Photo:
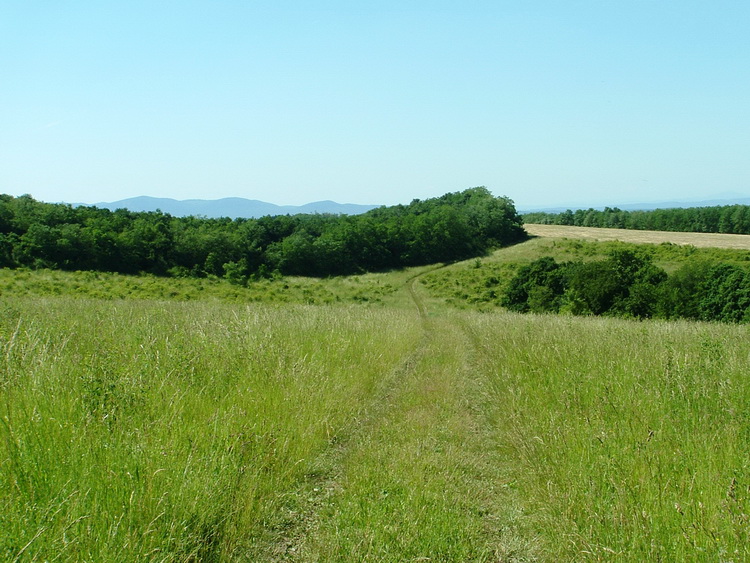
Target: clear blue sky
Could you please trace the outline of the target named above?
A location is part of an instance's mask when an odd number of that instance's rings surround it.
[[[42,201],[99,202],[141,195],[182,199],[238,196],[286,205],[328,199],[340,202],[394,204],[482,185],[525,206],[644,202],[703,197],[729,193],[750,196],[750,2],[669,0],[448,1],[153,1],[4,0],[0,5],[0,193],[29,194]]]

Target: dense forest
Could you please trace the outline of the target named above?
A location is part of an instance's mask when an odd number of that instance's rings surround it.
[[[273,275],[333,276],[459,260],[485,254],[494,248],[522,240],[527,236],[512,201],[504,197],[494,197],[484,186],[425,200],[414,200],[410,204],[376,208],[362,215],[301,215],[268,216],[257,219],[212,219],[197,217],[177,218],[161,212],[134,212],[38,202],[28,195],[17,197],[0,194],[0,267],[106,271],[130,274],[143,273],[177,276],[219,276],[240,284],[251,278]]]
[[[742,205],[666,209],[627,211],[607,207],[603,210],[588,209],[570,210],[560,213],[537,212],[523,214],[524,223],[567,225],[586,227],[619,228],[623,229],[713,233],[750,234],[750,206]]]
[[[558,262],[551,257],[543,257],[521,268],[511,281],[502,301],[503,306],[518,312],[565,312],[578,315],[596,315],[640,318],[687,319],[730,322],[750,322],[750,272],[737,265],[711,261],[690,261],[669,275],[662,269],[653,264],[648,253],[621,250],[612,252],[606,260]]]

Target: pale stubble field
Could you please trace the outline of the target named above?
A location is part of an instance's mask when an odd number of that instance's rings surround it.
[[[536,237],[578,239],[592,241],[619,241],[638,244],[654,244],[669,243],[681,245],[690,245],[700,248],[721,248],[750,250],[750,235],[651,231],[553,225],[533,224],[525,224],[524,227],[529,234]]]

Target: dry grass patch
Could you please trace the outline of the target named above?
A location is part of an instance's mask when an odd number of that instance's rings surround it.
[[[691,233],[656,231],[649,231],[618,229],[536,224],[525,224],[524,227],[531,236],[550,238],[570,238],[601,241],[619,241],[640,244],[655,244],[668,243],[706,248],[710,247],[735,249],[750,250],[750,235],[702,233]]]

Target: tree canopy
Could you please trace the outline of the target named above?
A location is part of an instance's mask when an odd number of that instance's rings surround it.
[[[534,212],[524,214],[523,218],[525,223],[568,225],[586,227],[617,228],[639,230],[651,230],[681,232],[725,233],[734,234],[750,234],[750,206],[742,205],[700,207],[625,211],[615,207],[602,210],[589,209],[567,210],[561,213]]]
[[[378,208],[356,216],[315,214],[268,216],[257,219],[213,219],[197,217],[174,217],[161,212],[133,212],[122,209],[111,211],[94,207],[38,202],[28,195],[17,197],[0,194],[0,267],[17,267],[107,271],[125,273],[151,273],[159,275],[223,276],[236,283],[275,272],[287,275],[322,276],[342,275],[459,260],[482,255],[494,248],[523,240],[526,235],[512,201],[505,197],[495,197],[483,186],[424,200],[414,200],[410,204]]]

